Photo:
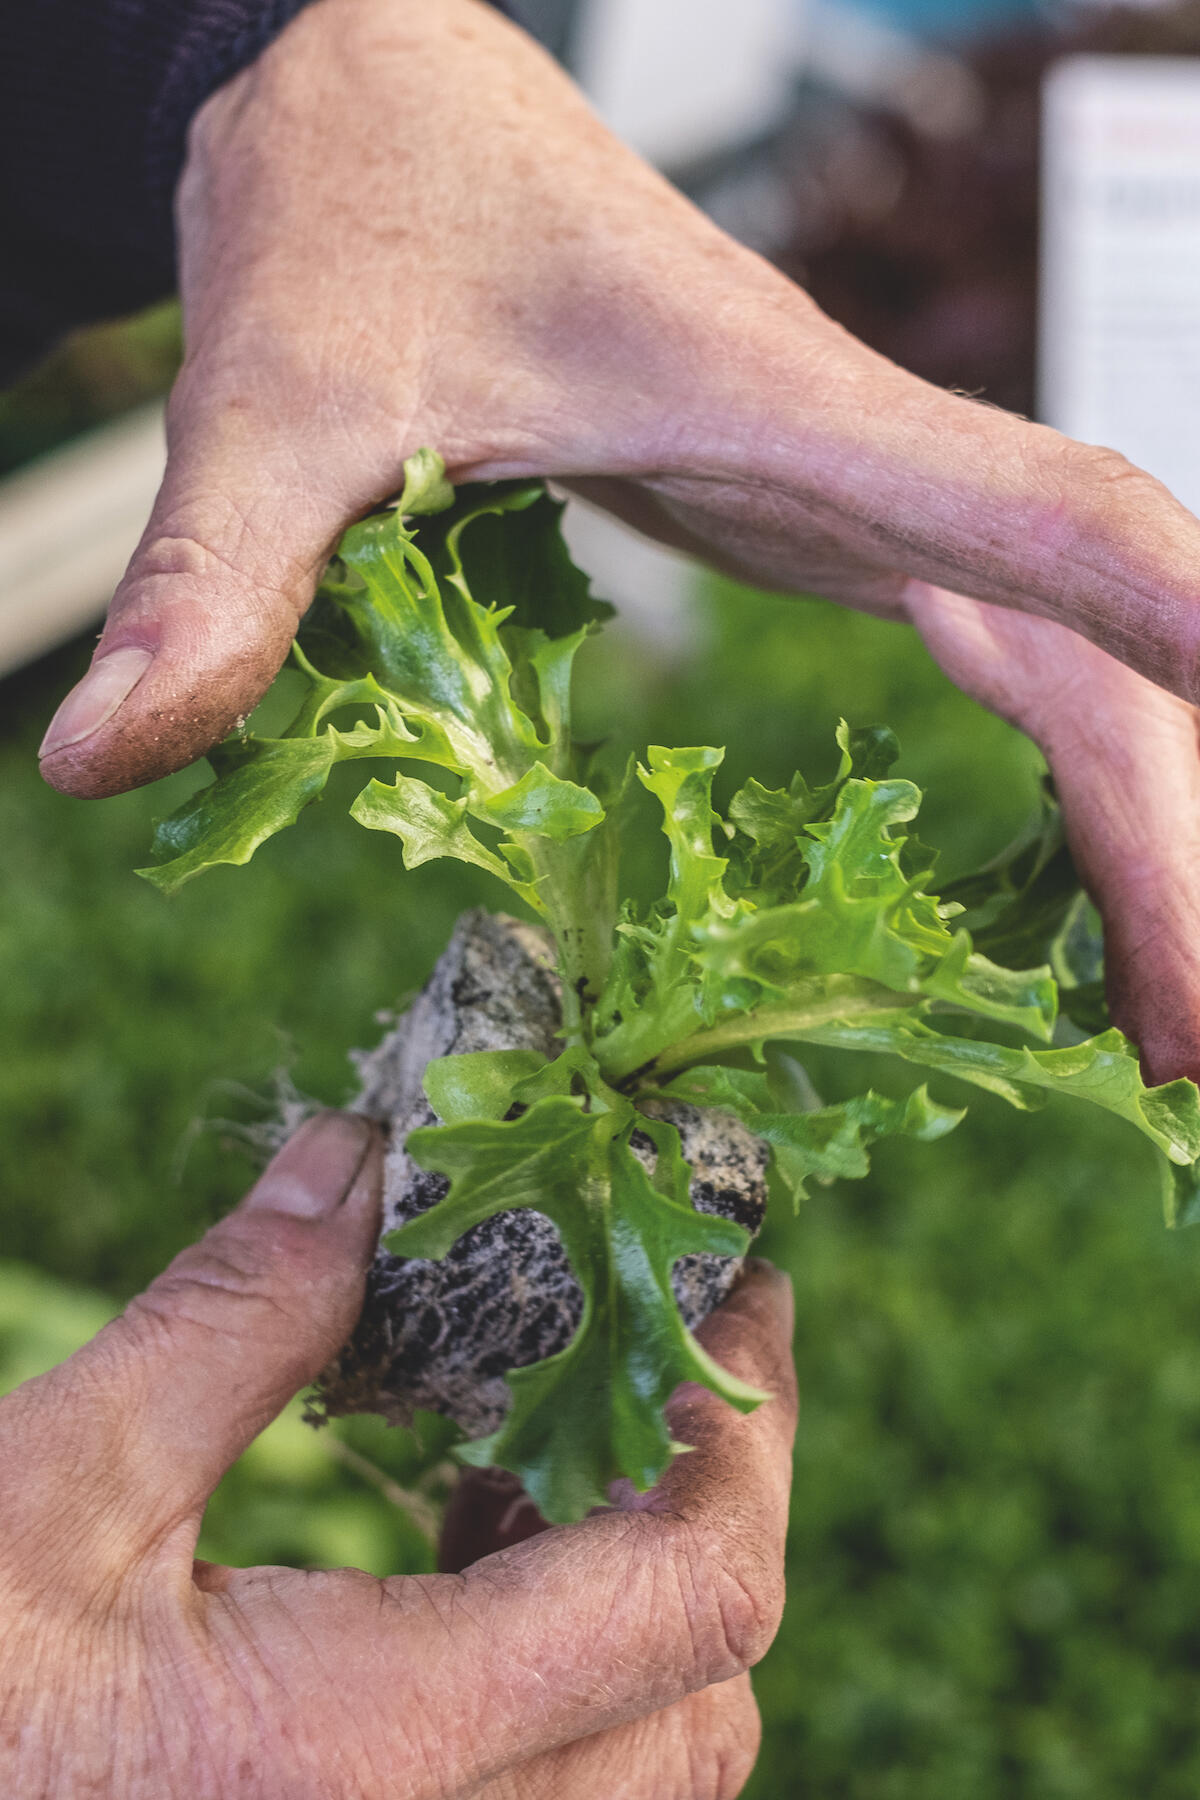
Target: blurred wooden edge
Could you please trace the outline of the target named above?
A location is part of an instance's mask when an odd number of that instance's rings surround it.
[[[21,469],[0,484],[0,677],[13,672],[100,619],[144,529],[166,463],[162,405],[156,402],[130,413]]]

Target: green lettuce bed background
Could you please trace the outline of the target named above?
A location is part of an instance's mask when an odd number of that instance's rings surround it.
[[[796,1278],[802,1400],[787,1621],[758,1682],[767,1735],[752,1793],[955,1800],[960,1796],[1194,1795],[1200,1778],[1192,1673],[1200,1647],[1200,1234],[1163,1232],[1152,1149],[1093,1109],[1056,1103],[1027,1121],[985,1095],[937,1152],[896,1139],[865,1180],[818,1192],[798,1218],[769,1226],[765,1246]],[[75,667],[67,656],[6,687],[0,890],[0,1132],[2,1136],[0,1355],[9,1378],[54,1355],[148,1277],[241,1190],[249,1165],[194,1123],[198,1114],[251,1116],[228,1082],[259,1092],[283,1063],[302,1089],[335,1101],[345,1090],[344,1046],[371,1040],[376,1008],[422,980],[460,909],[489,898],[482,877],[437,863],[404,877],[404,932],[396,931],[395,846],[321,807],[244,872],[218,873],[168,907],[129,876],[163,799],[142,794],[84,807],[40,788],[31,758],[42,723]],[[903,772],[929,791],[921,835],[954,850],[948,876],[1000,849],[1036,806],[1037,760],[1027,745],[951,691],[904,632],[862,618],[718,589],[705,597],[692,661],[670,672],[618,639],[589,673],[587,703],[598,721],[627,706],[627,734],[666,743],[729,742],[725,795],[750,776],[783,786],[796,766],[832,775],[833,705],[856,719],[888,719],[905,742]],[[393,1466],[400,1441],[347,1437],[349,1460],[285,1423],[232,1474],[211,1513],[205,1553],[233,1560],[357,1561],[387,1569],[419,1565],[420,1537],[353,1458],[435,1493],[441,1447]],[[811,1072],[830,1101],[840,1099],[835,1053],[815,1052]]]

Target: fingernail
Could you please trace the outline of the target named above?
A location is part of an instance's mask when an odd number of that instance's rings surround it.
[[[43,757],[79,742],[93,734],[112,717],[144,674],[152,661],[154,654],[145,648],[132,646],[113,650],[97,660],[88,673],[66,698],[52,719],[38,754]]]
[[[308,1120],[277,1154],[242,1203],[243,1209],[269,1211],[300,1218],[317,1219],[336,1211],[348,1195],[370,1150],[374,1133],[368,1120],[359,1115],[329,1110]]]

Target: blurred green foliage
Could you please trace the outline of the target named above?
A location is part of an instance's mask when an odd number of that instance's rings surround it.
[[[1192,1673],[1200,1657],[1200,1234],[1163,1231],[1146,1147],[1100,1115],[1057,1107],[1028,1120],[981,1096],[945,1146],[883,1145],[870,1180],[821,1193],[797,1218],[774,1217],[765,1247],[796,1279],[801,1411],[785,1627],[757,1678],[767,1735],[751,1793],[758,1800],[1119,1800],[1195,1796],[1200,1778]],[[38,733],[83,656],[79,646],[4,684],[5,735],[0,746],[0,1132],[4,1169],[0,1219],[0,1377],[9,1382],[64,1354],[240,1193],[253,1165],[237,1137],[281,1070],[303,1091],[334,1102],[348,1091],[347,1047],[373,1041],[376,1010],[395,1005],[424,978],[462,906],[496,898],[486,878],[434,864],[405,876],[392,841],[352,827],[334,793],[242,871],[217,871],[169,903],[133,877],[151,827],[197,777],[103,803],[73,803],[39,785],[33,761]],[[729,743],[727,781],[830,768],[835,716],[893,724],[904,744],[902,771],[930,789],[921,836],[945,847],[947,874],[998,848],[1034,805],[1039,761],[1026,743],[950,689],[907,632],[816,603],[792,603],[714,586],[697,603],[692,653],[674,669],[620,633],[591,649],[583,684],[592,727],[637,741]],[[213,1501],[202,1551],[211,1557],[409,1569],[429,1566],[421,1532],[381,1489],[389,1479],[435,1503],[445,1474],[440,1452],[367,1420],[313,1435],[291,1410],[246,1455]],[[813,1062],[817,1084],[836,1093],[837,1066]]]
[[[92,326],[71,335],[45,360],[16,385],[0,392],[0,476],[137,404],[166,394],[181,356],[181,328],[178,304],[171,300],[134,317]]]

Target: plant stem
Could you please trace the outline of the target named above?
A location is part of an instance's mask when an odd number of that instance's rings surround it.
[[[558,951],[563,992],[562,1007],[566,1048],[589,1044],[586,1014],[602,989],[611,957],[616,913],[615,859],[607,836],[607,820],[592,831],[558,844],[530,836],[524,841],[536,874],[539,893]]]
[[[721,1053],[774,1039],[800,1038],[832,1021],[876,1014],[904,1012],[921,1002],[923,995],[911,999],[881,986],[866,989],[856,980],[850,993],[836,984],[839,978],[817,979],[794,991],[786,1002],[759,1007],[713,1027],[692,1034],[667,1046],[655,1056],[647,1075],[653,1080]],[[635,1072],[635,1066],[604,1069],[607,1078],[617,1084]]]
[[[423,1494],[413,1489],[406,1489],[394,1481],[362,1454],[330,1431],[322,1435],[324,1446],[334,1460],[347,1467],[378,1490],[390,1503],[405,1513],[416,1529],[423,1534],[432,1546],[436,1546],[441,1523],[441,1510]]]

